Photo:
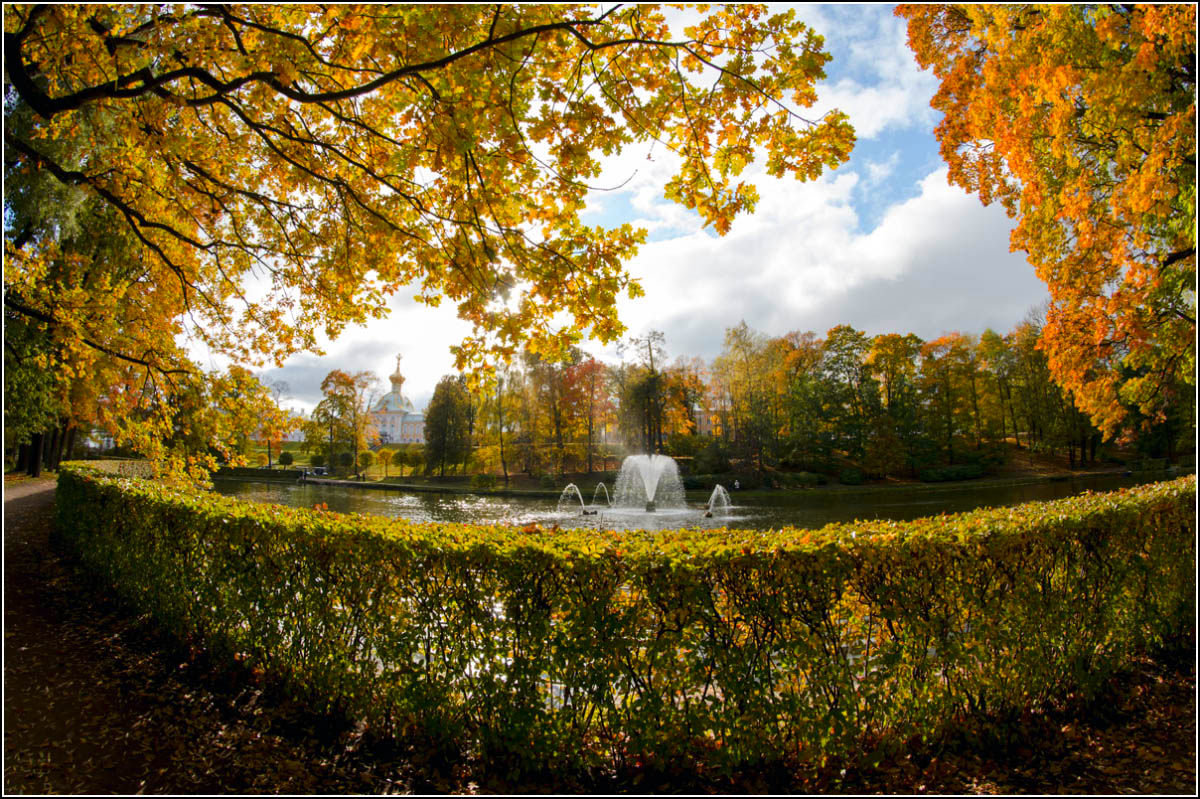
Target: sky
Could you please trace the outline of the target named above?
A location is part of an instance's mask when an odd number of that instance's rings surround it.
[[[810,330],[822,335],[834,325],[847,324],[868,334],[912,332],[928,340],[952,331],[979,334],[989,327],[1006,334],[1049,296],[1022,254],[1008,251],[1012,222],[999,206],[984,207],[977,197],[949,184],[933,131],[940,116],[928,105],[938,85],[931,73],[920,71],[906,43],[905,25],[889,5],[795,5],[799,17],[825,38],[825,50],[833,56],[818,87],[818,104],[804,114],[818,116],[835,107],[847,113],[858,138],[850,161],[809,183],[758,175],[759,204],[755,214],[739,216],[724,238],[702,227],[698,216],[662,197],[674,165],[660,152],[649,162],[645,150],[631,150],[605,163],[605,173],[594,185],[622,188],[590,194],[583,221],[590,225],[632,224],[648,229],[648,241],[626,266],[646,291],[644,298],[620,300],[617,311],[633,337],[653,329],[663,331],[668,355],[712,359],[721,352],[726,329],[745,321],[754,330],[772,336]],[[326,355],[299,354],[261,376],[287,382],[291,394],[283,404],[308,412],[321,399],[320,382],[330,370],[371,371],[379,376],[379,392],[386,391],[397,353],[403,355],[404,392],[423,410],[441,376],[454,370],[449,347],[470,333],[469,325],[456,318],[451,303],[433,309],[412,300],[415,289],[396,293],[388,318],[349,329],[324,347]],[[616,347],[585,340],[582,349],[608,362],[617,363]]]

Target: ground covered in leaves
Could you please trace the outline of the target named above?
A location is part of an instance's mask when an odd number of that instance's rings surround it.
[[[913,743],[904,753],[872,769],[841,763],[813,769],[762,767],[732,777],[670,770],[574,777],[561,774],[526,776],[510,782],[491,764],[435,756],[416,744],[377,739],[352,723],[320,717],[235,671],[208,662],[203,652],[164,638],[150,621],[109,599],[78,572],[71,560],[51,545],[53,481],[10,480],[5,483],[4,690],[4,793],[197,793],[600,792],[617,791],[947,793],[1139,793],[1192,794],[1196,786],[1195,657],[1144,661],[1112,683],[1106,696],[1085,706],[1069,704],[992,729],[971,728],[934,743]]]

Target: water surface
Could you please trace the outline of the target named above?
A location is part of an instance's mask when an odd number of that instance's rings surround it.
[[[1056,481],[1015,484],[962,483],[944,487],[889,488],[876,490],[813,490],[744,497],[730,490],[732,505],[727,516],[703,517],[703,505],[709,496],[705,493],[688,493],[688,509],[647,513],[641,510],[595,507],[597,514],[584,516],[579,511],[558,513],[556,499],[432,493],[415,493],[339,486],[259,482],[222,478],[213,480],[216,492],[251,501],[307,508],[323,502],[332,511],[407,518],[415,521],[492,523],[609,529],[659,529],[689,527],[776,528],[786,526],[816,528],[832,522],[865,519],[909,519],[987,507],[1054,499],[1089,491],[1109,491],[1151,480],[1110,474]]]

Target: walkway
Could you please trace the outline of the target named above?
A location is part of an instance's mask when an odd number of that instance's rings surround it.
[[[9,483],[4,490],[4,641],[4,793],[386,793],[413,790],[412,781],[366,761],[356,749],[360,735],[353,730],[334,730],[284,702],[258,707],[261,691],[208,668],[156,636],[148,622],[98,595],[49,544],[55,485],[50,479]]]

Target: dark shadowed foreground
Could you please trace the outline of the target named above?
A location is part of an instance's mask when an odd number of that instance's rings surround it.
[[[1025,718],[1012,727],[964,730],[937,744],[913,743],[907,753],[871,769],[832,764],[815,771],[755,770],[730,777],[708,774],[635,773],[584,778],[558,774],[512,782],[485,763],[436,757],[417,746],[373,739],[369,730],[307,713],[303,707],[265,688],[247,674],[209,664],[202,651],[165,639],[149,620],[114,602],[77,573],[71,560],[50,545],[55,483],[49,480],[12,480],[5,483],[4,510],[5,604],[4,793],[255,793],[538,792],[637,791],[959,793],[1143,793],[1192,794],[1196,785],[1195,660],[1141,663],[1111,684],[1108,695],[1086,707],[1065,708]]]

